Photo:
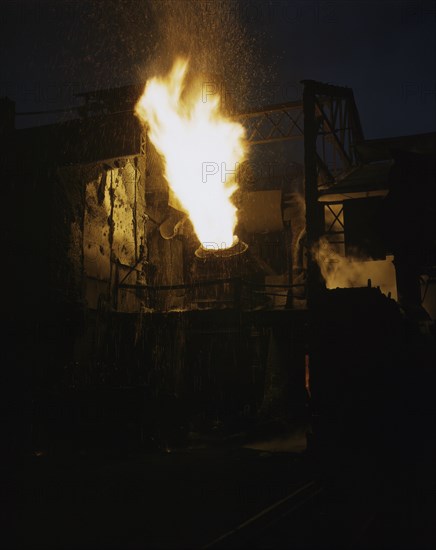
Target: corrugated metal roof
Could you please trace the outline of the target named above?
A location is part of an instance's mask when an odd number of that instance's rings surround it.
[[[387,194],[389,174],[394,161],[388,160],[388,161],[362,165],[358,167],[334,185],[320,192],[320,201],[333,200],[343,200],[347,198],[359,198],[365,196],[382,196]]]
[[[350,198],[360,198],[372,196],[383,196],[387,194],[389,181],[389,175],[394,162],[394,153],[400,151],[428,155],[436,155],[436,133],[421,134],[363,141],[356,145],[359,158],[363,164],[358,166],[335,183],[320,191],[319,198],[320,202],[341,201]]]

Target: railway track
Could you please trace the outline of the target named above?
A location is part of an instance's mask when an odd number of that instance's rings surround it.
[[[273,531],[276,526],[284,521],[292,522],[292,517],[295,513],[311,503],[323,490],[319,482],[315,481],[310,481],[283,498],[280,499],[245,521],[206,544],[202,549],[247,548],[245,547],[258,548],[259,541],[268,539],[268,533]]]

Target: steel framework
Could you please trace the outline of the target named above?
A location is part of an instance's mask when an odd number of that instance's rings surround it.
[[[335,224],[341,224],[340,232],[343,233],[343,226],[339,218],[340,213],[335,216],[330,228],[325,229],[322,207],[318,202],[319,191],[333,186],[359,164],[356,145],[363,140],[363,133],[352,89],[325,84],[310,80],[304,80],[303,100],[299,102],[292,102],[269,106],[262,109],[240,114],[235,117],[246,127],[248,140],[252,145],[292,140],[304,140],[304,150],[306,221],[306,228],[308,252],[307,293],[309,303],[319,288],[319,276],[317,263],[311,253],[313,247],[322,235],[331,232]]]

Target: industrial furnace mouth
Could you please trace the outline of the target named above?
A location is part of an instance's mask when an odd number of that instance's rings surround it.
[[[223,258],[227,258],[239,255],[244,253],[248,249],[248,245],[244,242],[235,237],[234,242],[232,246],[228,248],[208,247],[207,248],[202,245],[195,251],[195,256],[201,259],[209,259],[214,257]]]

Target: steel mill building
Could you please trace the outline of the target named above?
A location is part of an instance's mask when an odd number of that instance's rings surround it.
[[[365,141],[352,90],[305,80],[303,100],[231,115],[243,124],[254,158],[238,167],[239,188],[234,199],[239,209],[238,244],[231,250],[202,250],[187,215],[174,207],[161,159],[132,110],[140,91],[134,87],[85,93],[76,118],[58,124],[14,130],[14,103],[2,99],[2,132],[8,154],[4,169],[8,173],[7,204],[20,202],[20,216],[5,215],[5,238],[17,237],[24,264],[17,274],[27,312],[22,321],[35,393],[32,435],[40,445],[47,444],[60,416],[47,414],[46,407],[67,414],[72,432],[95,437],[107,432],[114,403],[124,412],[113,427],[129,438],[145,438],[154,433],[159,400],[167,402],[165,423],[174,438],[189,425],[209,426],[218,421],[231,424],[268,417],[305,421],[316,410],[317,423],[323,424],[322,411],[347,405],[357,418],[374,392],[361,396],[355,378],[373,388],[374,376],[389,376],[389,361],[375,353],[382,330],[388,356],[402,326],[402,311],[425,332],[434,321],[434,134]],[[287,161],[283,173],[259,169],[266,151]],[[343,379],[341,372],[355,352],[359,337],[371,344]],[[332,397],[339,380],[353,402]],[[66,406],[81,414],[65,413]],[[375,374],[374,363],[383,362]],[[309,394],[312,412],[308,413]]]

